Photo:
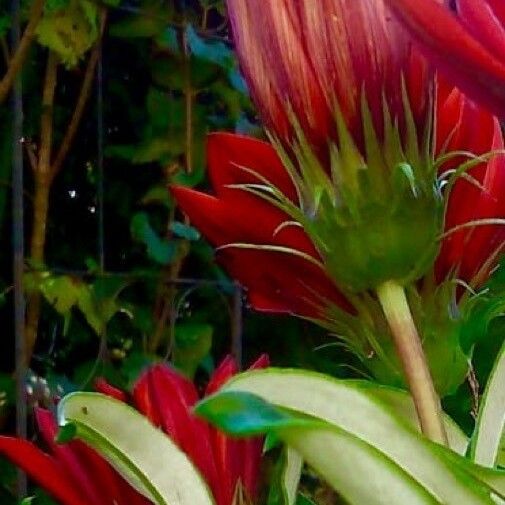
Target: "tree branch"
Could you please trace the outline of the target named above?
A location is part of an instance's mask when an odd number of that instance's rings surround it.
[[[20,70],[28,54],[29,49],[35,36],[37,26],[42,15],[45,2],[45,0],[34,0],[30,12],[29,20],[17,49],[16,49],[11,58],[6,73],[0,82],[0,105],[5,101],[14,82],[16,76]]]

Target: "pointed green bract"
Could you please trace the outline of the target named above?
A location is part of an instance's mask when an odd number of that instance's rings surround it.
[[[148,419],[126,404],[109,397],[95,393],[75,393],[65,397],[58,406],[58,417],[60,425],[74,424],[76,428],[76,435],[97,451],[113,465],[133,487],[153,501],[157,505],[214,505],[214,500],[203,478],[185,454],[161,431],[153,426]]]
[[[431,122],[427,121],[426,131],[418,132],[407,97],[404,92],[404,123],[400,129],[397,118],[392,119],[386,102],[384,102],[384,131],[379,135],[375,128],[365,95],[361,98],[362,134],[361,144],[350,131],[341,111],[335,106],[336,143],[329,142],[327,153],[316,152],[292,113],[290,117],[295,134],[289,148],[273,137],[273,144],[290,175],[302,200],[298,203],[304,213],[289,208],[299,206],[281,199],[277,205],[290,215],[298,214],[298,219],[318,249],[329,273],[345,294],[374,290],[384,282],[394,279],[404,285],[416,281],[430,269],[438,252],[439,238],[443,225],[443,199],[437,185],[437,174],[431,144]]]

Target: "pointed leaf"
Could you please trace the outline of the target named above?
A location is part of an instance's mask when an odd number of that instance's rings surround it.
[[[59,405],[58,415],[61,426],[71,422],[76,425],[77,435],[102,455],[137,489],[148,497],[157,505],[213,505],[214,501],[202,477],[185,454],[165,435],[151,424],[148,419],[126,404],[109,397],[95,393],[75,393],[65,397]]]

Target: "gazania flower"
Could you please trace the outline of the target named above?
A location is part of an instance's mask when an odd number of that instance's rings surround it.
[[[296,0],[227,0],[234,38],[242,69],[267,127],[288,142],[295,135],[292,115],[316,148],[326,151],[329,137],[339,141],[335,115],[338,108],[356,141],[363,142],[363,101],[369,107],[376,132],[383,134],[385,104],[392,118],[404,121],[406,100],[410,106],[422,133],[429,103],[430,80],[422,61],[418,58],[398,25],[386,15],[383,0]]]
[[[182,187],[170,188],[178,203],[194,224],[217,248],[217,257],[227,270],[247,288],[249,302],[255,310],[282,313],[288,313],[315,320],[339,335],[373,372],[390,383],[391,365],[378,371],[376,360],[368,360],[367,356],[386,358],[387,339],[380,339],[384,326],[376,320],[374,326],[364,329],[362,322],[357,323],[362,307],[354,296],[347,296],[326,266],[323,255],[304,226],[304,222],[283,211],[274,199],[248,191],[250,187],[265,185],[275,187],[286,199],[299,205],[295,186],[275,149],[263,141],[227,133],[216,133],[209,136],[207,146],[209,176],[216,195],[210,195]],[[503,140],[498,119],[469,100],[459,90],[440,85],[438,93],[436,155],[440,160],[439,177],[447,182],[445,189],[446,194],[445,229],[441,229],[439,235],[445,234],[435,264],[435,276],[438,283],[448,282],[451,295],[454,278],[478,289],[495,265],[505,240],[505,228],[494,221],[505,216],[505,158],[497,155],[480,158],[450,155],[454,152],[471,153],[477,157],[503,147]],[[471,167],[459,175],[454,172],[466,163]],[[444,313],[450,300],[444,299],[439,308]],[[367,338],[370,334],[375,336],[373,342]]]
[[[505,7],[502,0],[456,0],[454,7],[449,9],[448,3],[437,0],[386,0],[398,18],[406,27],[432,62],[454,83],[473,99],[489,107],[497,114],[503,117],[505,113]]]
[[[55,438],[58,431],[57,423],[51,413],[42,409],[36,409],[35,415],[40,433],[49,451],[45,453],[34,444],[26,440],[0,436],[0,455],[6,457],[21,468],[62,505],[147,505],[151,502],[139,494],[98,454],[79,440],[75,440],[63,445],[55,442]]]
[[[457,245],[470,244],[482,260],[491,252],[481,243],[485,233],[495,234],[497,230],[473,231],[476,226],[490,224],[490,201],[501,196],[488,193],[500,186],[482,177],[482,172],[503,178],[500,161],[479,164],[476,160],[439,176],[438,165],[448,168],[449,156],[439,162],[433,146],[436,113],[433,100],[436,80],[382,0],[227,0],[239,58],[254,99],[268,129],[273,148],[238,137],[215,137],[209,144],[210,173],[217,197],[206,197],[182,188],[173,188],[174,195],[196,225],[218,246],[219,253],[235,275],[249,286],[254,304],[286,310],[317,319],[345,339],[345,344],[364,360],[374,375],[399,378],[397,356],[414,399],[424,433],[440,443],[445,441],[439,403],[431,376],[434,368],[444,376],[448,368],[427,364],[416,325],[421,325],[425,346],[446,327],[451,337],[443,352],[453,361],[459,360],[460,381],[468,367],[447,309],[454,290],[453,275],[478,275],[461,257],[454,257]],[[451,125],[438,149],[464,147],[467,112],[464,108],[457,116],[443,118]],[[461,210],[460,194],[475,196],[465,187],[452,194],[460,176],[473,181],[482,193],[469,212]],[[418,293],[421,278],[431,280],[445,219],[456,227],[447,230],[442,255],[438,262],[439,279],[445,279],[440,290],[433,281]],[[501,132],[493,127],[491,136],[475,147],[499,145]],[[436,345],[429,350],[440,366],[442,353]],[[500,238],[495,239],[493,252],[501,251]],[[454,388],[454,380],[434,381]],[[444,259],[452,254],[454,260],[449,268]],[[479,223],[464,220],[476,213]],[[232,148],[214,148],[219,142]],[[489,265],[478,268],[481,273],[489,270]],[[264,265],[268,253],[272,265]],[[224,152],[217,160],[214,151]],[[392,341],[396,352],[389,352]]]
[[[256,496],[262,450],[262,443],[261,439],[241,440],[231,439],[192,414],[192,408],[198,402],[200,397],[193,383],[172,369],[164,365],[157,365],[148,369],[137,382],[133,391],[134,405],[157,426],[170,436],[191,459],[207,481],[213,493],[217,505],[232,505],[236,496],[245,496],[253,503]],[[228,356],[214,372],[205,390],[205,395],[214,393],[238,371],[234,359]],[[264,354],[252,365],[251,369],[268,367],[268,357]]]
[[[191,409],[200,398],[194,384],[169,367],[161,364],[150,367],[135,384],[132,401],[135,407],[172,438],[191,459],[207,481],[214,495],[217,505],[232,505],[236,496],[245,496],[252,501],[256,495],[262,446],[260,439],[234,440],[219,432],[192,414]],[[62,445],[55,442],[57,426],[51,413],[38,409],[36,415],[39,429],[49,450],[48,455],[29,441],[8,437],[0,437],[0,455],[5,456],[22,468],[51,495],[63,505],[146,505],[150,502],[138,493],[115,472],[104,459],[83,443],[77,440]],[[216,370],[206,387],[206,394],[213,394],[238,370],[232,357],[227,357]],[[96,385],[99,391],[122,401],[129,401],[128,395],[100,380]],[[265,367],[268,363],[267,356],[262,356],[252,368]]]
[[[281,199],[279,207],[302,224],[333,278],[338,279],[339,286],[347,295],[375,289],[392,278],[404,284],[420,277],[428,268],[437,252],[433,241],[442,219],[442,200],[433,183],[436,178],[430,146],[433,78],[427,73],[424,61],[414,50],[400,26],[388,14],[382,0],[228,0],[228,6],[240,62],[255,101],[269,131],[275,148],[282,161],[291,198]],[[280,198],[275,188],[284,194],[288,187],[269,188],[271,198]],[[266,189],[245,184],[244,190],[255,193]],[[288,235],[301,235],[294,230],[284,230],[280,242]],[[303,249],[314,257],[314,250]],[[267,178],[270,185],[277,183]]]

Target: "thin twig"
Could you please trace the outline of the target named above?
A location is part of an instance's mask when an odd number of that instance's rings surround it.
[[[0,82],[0,104],[2,104],[8,95],[17,75],[21,68],[28,54],[31,45],[36,33],[36,29],[43,12],[45,0],[34,0],[30,11],[29,20],[19,44],[17,48],[13,53],[5,75]]]
[[[33,263],[39,265],[43,264],[49,199],[50,184],[49,177],[53,131],[53,117],[54,101],[57,77],[58,58],[54,52],[50,51],[48,57],[42,99],[42,106],[40,140],[38,163],[35,172],[35,183],[32,232],[30,246],[30,255]],[[26,354],[27,364],[30,361],[36,341],[41,305],[40,293],[35,293],[29,299],[27,309],[25,334],[26,340]]]
[[[52,164],[51,171],[51,178],[55,177],[61,169],[62,165],[65,160],[72,145],[79,127],[92,88],[96,66],[100,55],[101,45],[101,36],[93,48],[89,58],[82,83],[73,114],[57,153]],[[106,10],[101,11],[101,33],[103,33],[106,17]]]
[[[6,41],[5,37],[0,37],[0,46],[4,60],[7,66],[9,65],[11,57],[10,54],[9,48]]]

